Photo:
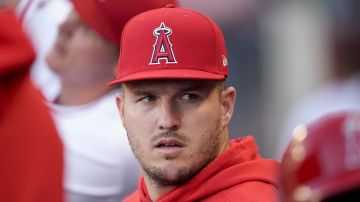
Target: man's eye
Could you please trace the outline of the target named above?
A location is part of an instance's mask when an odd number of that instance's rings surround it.
[[[193,94],[187,93],[189,94],[185,94],[182,96],[182,100],[192,101],[198,99],[199,96],[195,94]]]
[[[146,102],[150,102],[155,101],[155,96],[150,95],[146,96],[145,96],[138,100],[141,101]]]

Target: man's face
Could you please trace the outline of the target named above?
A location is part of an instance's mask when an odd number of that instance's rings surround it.
[[[160,185],[178,185],[188,180],[216,157],[221,151],[225,149],[228,143],[228,134],[224,131],[229,120],[232,112],[235,93],[233,89],[232,93],[224,93],[216,81],[194,80],[151,80],[147,81],[139,81],[127,83],[123,85],[123,93],[117,97],[117,103],[132,149],[144,170],[146,175],[156,183]]]
[[[117,61],[118,53],[118,47],[108,42],[96,32],[85,25],[77,13],[73,10],[64,22],[59,26],[59,30],[57,38],[53,47],[48,54],[46,58],[47,61],[52,70],[56,73],[63,79],[73,81],[81,82],[84,80],[92,81],[95,79],[102,79],[104,76],[113,78]]]

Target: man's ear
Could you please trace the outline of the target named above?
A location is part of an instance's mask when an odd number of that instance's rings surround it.
[[[236,99],[236,91],[234,87],[227,87],[226,89],[222,91],[222,98],[221,100],[222,110],[223,127],[227,126],[229,123],[232,116]]]
[[[123,123],[124,123],[124,95],[122,94],[118,94],[116,97],[116,103],[120,117]]]

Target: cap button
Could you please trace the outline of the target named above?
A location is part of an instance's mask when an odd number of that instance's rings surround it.
[[[165,7],[168,8],[175,8],[176,7],[175,4],[166,4]]]

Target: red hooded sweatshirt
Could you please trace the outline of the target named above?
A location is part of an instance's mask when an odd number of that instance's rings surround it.
[[[34,57],[34,53],[30,43],[25,36],[14,14],[11,10],[0,7],[0,162],[1,166],[0,179],[0,202],[63,202],[62,180],[63,172],[63,155],[62,144],[57,134],[49,112],[42,100],[40,93],[34,87],[31,83],[29,77],[29,68]]]
[[[183,185],[176,188],[160,197],[156,202],[190,202],[194,201],[213,202],[231,202],[270,202],[277,201],[278,189],[277,175],[279,168],[279,163],[273,160],[266,160],[261,158],[253,137],[249,136],[230,141],[230,147],[221,154],[189,181]],[[146,186],[142,177],[139,182],[138,190],[123,201],[125,202],[150,202],[149,194],[147,192]]]

